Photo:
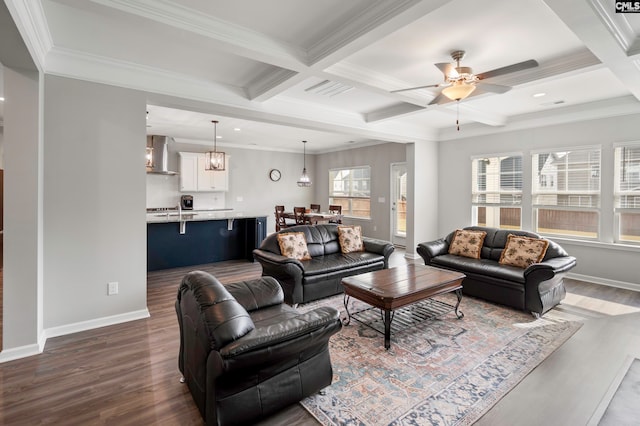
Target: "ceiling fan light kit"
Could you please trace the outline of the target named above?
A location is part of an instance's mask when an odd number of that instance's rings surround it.
[[[475,92],[476,88],[479,87],[483,89],[475,94],[490,92],[501,94],[509,91],[511,87],[502,85],[483,83],[482,80],[539,66],[536,60],[529,60],[503,67],[479,74],[474,74],[471,67],[461,67],[460,62],[465,55],[465,51],[461,50],[453,50],[450,55],[455,64],[449,63],[441,63],[433,64],[444,74],[444,82],[440,84],[433,84],[391,91],[394,93],[425,88],[436,88],[443,87],[435,97],[429,104],[430,105],[446,103],[450,101],[454,101],[458,102],[465,99]],[[459,131],[459,122],[457,119],[456,123]]]

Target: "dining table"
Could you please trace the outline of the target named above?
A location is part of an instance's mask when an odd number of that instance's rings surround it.
[[[305,223],[309,223],[315,225],[319,223],[328,223],[330,222],[341,223],[342,218],[342,214],[336,214],[325,212],[305,212],[304,217]],[[295,219],[295,212],[284,212],[280,215],[287,219]]]

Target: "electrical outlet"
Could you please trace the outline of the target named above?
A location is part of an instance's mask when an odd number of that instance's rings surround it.
[[[108,285],[108,295],[117,295],[118,293],[118,282],[109,282]]]

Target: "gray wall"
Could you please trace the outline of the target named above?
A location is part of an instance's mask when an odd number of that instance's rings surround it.
[[[578,258],[578,266],[571,271],[577,275],[603,283],[640,290],[640,283],[637,265],[640,260],[640,247],[626,248],[612,244],[613,214],[612,196],[613,192],[613,144],[617,142],[635,141],[640,139],[638,124],[640,115],[631,115],[496,134],[440,143],[440,168],[438,181],[441,189],[438,199],[439,234],[443,236],[455,228],[467,226],[471,221],[471,156],[519,152],[523,153],[523,229],[532,230],[531,197],[531,150],[598,145],[602,147],[602,175],[601,240],[605,243],[597,243],[555,238],[568,252]]]
[[[144,167],[146,96],[136,91],[60,77],[45,76],[44,92],[44,327],[48,329],[146,310],[146,259],[145,172]],[[107,296],[107,282],[119,281],[119,295]]]
[[[378,145],[316,155],[314,166],[315,173],[314,188],[314,194],[316,202],[326,209],[329,201],[329,170],[333,168],[344,167],[371,166],[371,219],[344,218],[343,223],[348,224],[357,224],[362,226],[363,234],[369,237],[391,240],[390,211],[390,178],[391,164],[406,161],[406,144],[388,143]],[[385,201],[380,202],[381,196]]]
[[[40,101],[38,73],[4,67],[5,97],[13,100],[5,105],[4,128],[5,155],[4,198],[12,202],[4,202],[4,259],[3,282],[3,355],[14,349],[23,347],[26,354],[38,353],[37,345],[42,331],[42,233],[42,176],[40,172],[42,166],[40,124]]]

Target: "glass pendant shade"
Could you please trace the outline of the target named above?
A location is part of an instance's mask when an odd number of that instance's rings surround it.
[[[205,153],[205,170],[210,171],[225,171],[225,153],[217,151],[216,147],[217,135],[217,120],[212,120],[212,123],[214,123],[214,147],[213,151],[209,151]]]
[[[469,96],[476,88],[474,84],[467,84],[462,81],[458,81],[452,85],[442,90],[442,94],[448,98],[457,101],[462,100]]]
[[[303,169],[302,174],[298,180],[296,184],[300,187],[308,187],[312,185],[312,183],[307,173],[306,168],[306,145],[307,141],[302,141],[304,145],[303,146]]]

